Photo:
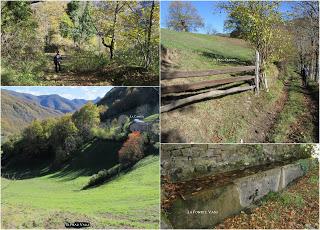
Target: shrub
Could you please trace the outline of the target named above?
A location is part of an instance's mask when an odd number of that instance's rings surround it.
[[[121,164],[118,164],[113,167],[107,170],[105,169],[101,170],[96,174],[95,174],[90,178],[88,183],[82,188],[85,189],[86,189],[90,187],[98,185],[103,183],[117,174],[122,170],[122,168]]]
[[[67,63],[66,61],[67,69],[68,69],[73,72],[81,72],[85,73],[95,71],[100,71],[106,66],[110,63],[107,57],[103,54],[97,54],[90,52],[83,51],[77,52],[71,52],[70,55],[73,58]]]
[[[110,122],[104,125],[104,127],[100,127],[94,128],[92,130],[93,135],[99,138],[104,139],[120,141],[125,140],[128,135],[129,129],[129,125],[131,124],[130,120],[126,115],[125,118],[118,121],[117,119],[113,119],[112,122]]]
[[[119,162],[124,165],[132,164],[143,158],[144,154],[144,141],[145,143],[143,136],[137,131],[130,133],[127,140],[123,145],[119,152],[118,151],[119,157]]]

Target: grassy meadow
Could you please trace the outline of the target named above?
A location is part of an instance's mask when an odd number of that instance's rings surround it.
[[[175,57],[173,61],[180,70],[194,70],[216,68],[227,66],[234,66],[239,64],[243,65],[254,61],[254,50],[251,49],[246,42],[240,39],[237,39],[225,37],[200,34],[185,32],[177,32],[165,29],[161,29],[161,44],[170,50],[174,50]],[[225,61],[222,59],[233,59],[230,61]]]
[[[65,222],[85,221],[90,223],[92,228],[158,228],[159,214],[159,156],[149,156],[136,164],[132,170],[101,186],[86,190],[80,190],[88,181],[91,176],[85,175],[81,175],[80,171],[71,171],[67,173],[59,171],[28,179],[16,180],[9,180],[2,177],[2,228],[64,228]]]

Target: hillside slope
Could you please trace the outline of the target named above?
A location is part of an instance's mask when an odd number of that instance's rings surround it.
[[[84,99],[68,99],[60,96],[56,94],[48,95],[42,95],[38,96],[30,94],[17,92],[15,91],[7,90],[3,89],[1,90],[6,92],[6,93],[16,97],[28,100],[39,105],[59,111],[63,113],[67,113],[76,111],[77,110],[87,103],[88,101]],[[98,98],[93,101],[96,102],[101,98]]]
[[[29,100],[13,96],[5,90],[1,90],[1,132],[2,142],[7,137],[12,134],[18,133],[24,128],[30,124],[33,120],[38,119],[43,119],[51,117],[55,117],[62,116],[63,113],[37,104]]]
[[[44,176],[21,180],[10,180],[2,178],[2,228],[51,228],[60,229],[64,228],[65,222],[85,221],[90,223],[92,228],[148,228],[157,229],[159,226],[159,185],[160,181],[159,168],[159,156],[150,156],[138,162],[130,172],[122,175],[115,180],[93,189],[85,190],[80,190],[87,182],[90,176],[83,176],[73,177],[73,174],[65,174],[61,177],[61,172]]]
[[[275,66],[271,66],[267,71],[267,76],[269,87],[269,92],[262,90],[258,96],[252,91],[234,94],[209,100],[204,100],[161,114],[161,132],[163,142],[196,142],[200,143],[221,142],[264,142],[269,131],[282,108],[283,103],[286,99],[286,95],[284,91],[284,86],[278,70]],[[231,66],[237,66],[252,65],[254,62],[254,52],[245,41],[239,39],[183,32],[177,32],[161,29],[161,40],[162,44],[167,50],[167,57],[161,58],[169,58],[172,63],[170,66],[163,66],[163,69],[179,70],[222,69]],[[204,77],[176,79],[161,81],[164,86],[169,85],[204,81],[214,79],[219,79],[227,77],[238,76],[235,74],[223,74]],[[177,99],[182,98],[182,95],[169,95],[162,98],[162,105],[170,103]],[[229,84],[222,86],[215,87],[219,89],[237,86],[248,85],[248,81],[244,83]],[[185,93],[184,97],[192,94]]]
[[[106,112],[102,116],[102,120],[118,117],[123,114],[128,115],[142,115],[146,117],[155,113],[159,113],[159,88],[155,87],[115,87],[106,94],[96,105],[103,105],[107,107]]]
[[[189,70],[220,68],[224,66],[232,66],[240,64],[245,65],[254,62],[254,52],[245,41],[239,39],[217,36],[184,32],[177,32],[165,29],[161,29],[161,45],[170,50],[170,56],[171,60],[174,64],[174,69]]]

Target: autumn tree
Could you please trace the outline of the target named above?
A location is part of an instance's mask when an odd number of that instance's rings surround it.
[[[304,64],[309,67],[310,77],[315,80],[319,79],[319,41],[319,7],[318,2],[304,1],[300,2],[293,3],[293,12],[288,16],[291,16],[291,31],[293,34],[295,45],[297,49],[298,57],[301,70]]]
[[[92,138],[92,130],[96,128],[97,128],[100,123],[100,114],[99,109],[96,105],[91,102],[88,102],[87,104],[83,106],[80,110],[76,111],[72,116],[75,125],[79,131],[80,135],[85,139],[87,140]]]
[[[109,56],[111,61],[114,57],[114,55],[116,44],[117,36],[120,31],[120,24],[119,22],[121,14],[123,14],[125,10],[126,3],[119,1],[110,1],[105,2],[103,1],[95,3],[95,9],[91,18],[96,33],[100,38],[103,46],[109,49]]]
[[[84,42],[91,38],[95,33],[90,14],[91,14],[91,6],[89,1],[85,2],[77,1],[72,1],[67,4],[66,12],[62,17],[60,25],[60,32],[63,37],[72,38],[74,42],[75,46],[80,47],[82,44]]]
[[[153,60],[157,60],[158,55],[159,33],[159,4],[154,1],[147,1],[145,2],[127,2],[126,5],[129,10],[128,14],[122,16],[123,20],[123,25],[125,29],[122,34],[133,42],[135,50],[139,52],[143,58],[141,64],[146,68],[148,68]]]
[[[38,64],[43,46],[43,42],[36,32],[38,26],[37,22],[33,16],[30,2],[22,1],[5,1],[1,3],[1,52],[4,63],[8,65],[12,68],[21,72],[23,72],[32,69],[37,64]]]
[[[50,144],[51,144],[54,150],[55,154],[55,164],[58,165],[62,162],[68,159],[73,151],[75,151],[82,143],[83,142],[81,136],[79,135],[79,131],[72,119],[72,115],[66,115],[62,117],[58,120],[58,121],[54,127],[50,140]]]
[[[45,52],[54,52],[58,49],[59,45],[66,41],[61,37],[59,29],[61,18],[64,15],[67,4],[67,2],[61,1],[62,2],[41,1],[33,5],[34,8],[33,13],[38,23],[38,27],[37,34],[43,38],[45,43]]]
[[[281,14],[278,9],[280,2],[274,2],[248,1],[243,2],[237,1],[231,2],[224,2],[220,4],[220,7],[226,11],[229,15],[229,19],[227,22],[226,27],[230,29],[237,29],[240,37],[250,42],[253,46],[260,54],[261,79],[267,89],[265,70],[268,65],[274,61],[278,61],[286,57],[289,53],[292,43],[292,38],[289,34],[285,32],[285,24]]]
[[[124,165],[126,165],[134,163],[143,158],[144,154],[144,139],[140,132],[137,131],[130,133],[127,140],[119,151],[118,153],[119,157],[119,162]]]
[[[191,2],[174,1],[170,3],[169,8],[169,14],[167,24],[168,28],[172,29],[176,31],[185,31],[187,32],[196,31],[200,28],[204,26],[204,23],[202,18],[198,13],[197,9],[193,6]]]

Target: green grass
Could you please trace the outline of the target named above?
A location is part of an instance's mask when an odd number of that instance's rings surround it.
[[[273,133],[270,138],[272,142],[292,142],[292,137],[294,142],[307,143],[313,143],[318,141],[315,140],[313,119],[307,104],[305,102],[305,96],[302,88],[301,87],[301,81],[299,76],[292,71],[290,72],[291,82],[288,91],[288,98],[287,102],[276,123]],[[318,87],[315,87],[313,83],[311,93],[318,92]]]
[[[122,175],[114,180],[101,186],[92,189],[84,190],[80,189],[88,182],[89,176],[80,176],[71,180],[67,175],[63,177],[55,177],[60,172],[30,179],[12,181],[2,178],[2,228],[24,228],[29,227],[52,228],[63,228],[65,221],[89,221],[94,228],[158,228],[159,210],[159,156],[149,156],[138,163],[129,173]]]
[[[247,43],[242,40],[218,36],[199,34],[184,32],[177,32],[165,29],[161,29],[161,43],[167,48],[175,50],[178,54],[176,59],[172,60],[182,69],[188,70],[195,69],[203,69],[214,68],[224,66],[229,66],[253,62],[254,55],[252,50]],[[232,61],[223,61],[217,59],[232,59]]]
[[[301,207],[303,206],[305,202],[302,196],[299,194],[292,193],[287,191],[282,191],[284,192],[270,192],[263,198],[261,202],[274,201],[279,202],[284,205],[286,206],[290,206]]]
[[[152,122],[156,120],[157,119],[159,119],[159,114],[155,114],[151,115],[145,118],[144,119],[145,122]]]

